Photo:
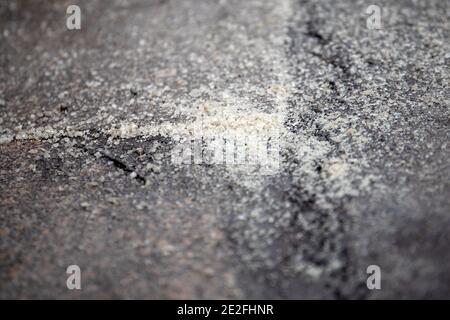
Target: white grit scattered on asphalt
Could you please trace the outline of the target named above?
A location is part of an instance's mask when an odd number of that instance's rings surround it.
[[[262,22],[258,23],[254,22],[244,34],[237,33],[236,38],[231,40],[229,45],[235,48],[230,52],[235,55],[232,60],[228,52],[227,59],[252,65],[254,61],[263,61],[264,65],[258,68],[259,76],[250,75],[244,84],[237,86],[233,85],[223,89],[211,89],[212,83],[201,83],[189,92],[182,101],[171,105],[179,117],[158,123],[149,120],[148,112],[144,111],[140,120],[139,115],[133,114],[119,120],[108,113],[108,108],[100,108],[95,118],[66,127],[63,122],[56,125],[9,132],[0,136],[0,143],[7,143],[13,140],[76,138],[88,135],[88,130],[83,130],[89,123],[96,122],[104,124],[98,130],[112,139],[147,138],[157,136],[169,137],[175,144],[175,153],[181,147],[200,145],[202,149],[202,154],[214,153],[223,148],[223,156],[209,163],[216,165],[223,165],[238,183],[254,190],[264,187],[264,178],[283,173],[282,152],[290,152],[301,164],[293,169],[293,174],[307,181],[306,186],[314,186],[314,181],[320,178],[314,169],[318,160],[326,158],[332,147],[328,142],[321,141],[307,129],[294,134],[285,129],[285,124],[294,82],[291,75],[285,47],[289,20],[292,14],[290,0],[279,0],[271,4],[264,5],[265,10],[261,10],[259,1],[249,1],[242,5],[248,12],[257,11]],[[350,178],[360,163],[355,163],[350,159],[334,159],[322,174],[330,184],[330,188],[338,198],[344,194],[354,195],[356,191]],[[243,23],[238,16],[237,21],[228,21],[224,28],[235,29]],[[324,127],[337,125],[327,119],[318,117],[317,122],[323,122]],[[157,72],[158,76],[177,76],[177,71]],[[246,33],[265,35],[256,40],[247,38]],[[266,23],[270,23],[270,34],[267,35]],[[178,159],[182,164],[190,161],[187,159]],[[159,96],[164,94],[164,88],[161,93],[151,93]],[[194,164],[200,163],[197,159],[193,159]],[[116,106],[113,108],[126,109],[125,107]],[[236,76],[231,73],[227,75],[231,78]],[[241,56],[241,52],[245,52],[246,56]],[[342,122],[347,119],[337,119]],[[184,155],[190,158],[190,154]]]
[[[234,89],[209,90],[210,84],[206,83],[191,91],[184,103],[174,106],[178,113],[191,120],[178,121],[170,120],[157,124],[125,119],[121,121],[110,119],[111,127],[98,128],[104,133],[114,139],[160,136],[170,137],[176,144],[184,144],[189,138],[195,141],[201,140],[207,152],[218,148],[217,139],[233,140],[233,145],[245,146],[244,161],[240,161],[238,165],[232,161],[226,168],[231,173],[237,173],[236,179],[250,187],[260,186],[260,182],[255,182],[254,175],[271,175],[279,173],[280,167],[279,150],[284,148],[286,135],[284,128],[291,81],[288,72],[289,67],[285,55],[283,43],[286,38],[287,23],[291,13],[291,0],[279,0],[263,6],[259,1],[247,1],[243,7],[250,12],[264,12],[263,21],[270,23],[270,35],[267,36],[267,25],[261,22],[252,24],[246,32],[264,35],[256,40],[243,38],[239,32],[234,39],[230,40],[230,46],[242,46],[243,49],[235,50],[236,55],[231,61],[250,63],[254,61],[264,61],[264,68],[257,68],[265,81],[261,82],[261,77],[249,77],[245,86]],[[26,130],[0,137],[0,143],[6,143],[12,140],[51,139],[62,137],[83,137],[88,131],[69,128],[58,129],[54,127],[45,127]],[[242,21],[229,21],[225,27],[231,29],[239,27]],[[240,178],[240,174],[252,172],[252,177],[247,181]],[[245,50],[246,58],[240,56],[240,50]],[[261,150],[266,146],[273,150]],[[76,127],[83,128],[83,122]],[[202,98],[206,93],[210,98]],[[230,78],[236,75],[230,73]],[[97,118],[103,118],[100,113]]]

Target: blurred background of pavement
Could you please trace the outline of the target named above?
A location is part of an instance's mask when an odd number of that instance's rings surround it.
[[[450,1],[377,1],[383,12],[381,30],[366,29],[368,1],[250,0],[174,0],[80,1],[82,30],[66,30],[66,8],[72,1],[13,0],[0,3],[0,298],[211,298],[329,298],[450,298],[450,273],[449,64]],[[273,120],[280,138],[281,171],[267,176],[250,167],[236,168],[220,165],[174,165],[170,158],[172,149],[185,139],[186,126],[196,121],[200,114],[230,125],[236,117],[257,128],[265,114]],[[66,287],[66,268],[75,263],[82,269],[82,291],[69,291]],[[381,266],[382,290],[369,291],[366,286],[366,267],[373,264]]]

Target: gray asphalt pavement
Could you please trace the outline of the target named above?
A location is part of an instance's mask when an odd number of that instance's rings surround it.
[[[66,29],[66,8],[75,1],[13,0],[0,2],[0,299],[80,299],[138,298],[163,299],[339,299],[450,298],[450,0],[411,1],[376,1],[381,10],[381,29],[367,28],[367,7],[374,1],[294,0],[146,0],[75,0],[81,11],[81,30]],[[234,156],[245,158],[210,161],[176,151],[182,146],[200,146],[201,155],[230,146],[236,147]],[[68,290],[66,268],[74,264],[81,267],[82,290]],[[369,290],[366,285],[368,265],[381,267],[381,290]]]

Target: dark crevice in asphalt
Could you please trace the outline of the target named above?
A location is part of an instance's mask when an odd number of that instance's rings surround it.
[[[119,159],[110,152],[106,151],[98,146],[104,145],[107,139],[101,131],[97,129],[88,129],[83,138],[70,136],[71,135],[62,135],[55,137],[39,138],[39,141],[46,142],[57,142],[66,138],[74,140],[78,142],[74,146],[93,157],[97,158],[96,153],[101,154],[100,158],[111,162],[114,167],[129,175],[133,174],[131,177],[140,183],[145,185],[147,181],[146,177],[137,170],[135,166]],[[166,145],[169,143],[169,139],[159,136],[155,136],[150,139],[149,142],[158,141]],[[131,139],[135,141],[139,139]],[[149,160],[153,161],[153,157]]]
[[[314,40],[317,44],[316,51],[307,51],[307,53],[316,57],[326,64],[331,66],[341,74],[336,75],[344,82],[344,80],[350,79],[354,76],[350,72],[351,64],[351,60],[343,47],[335,46],[331,46],[336,43],[332,33],[327,35],[323,32],[321,32],[321,21],[318,17],[317,10],[318,10],[317,6],[313,5],[306,0],[302,5],[308,8],[308,21],[304,22],[306,28],[306,32],[303,32],[303,35]],[[336,86],[332,86],[332,90],[337,93]],[[357,83],[351,81],[352,86],[355,87]],[[295,46],[290,50],[295,49]],[[294,42],[295,38],[291,40]]]
[[[135,171],[133,167],[118,159],[106,152],[102,150],[90,148],[85,144],[99,143],[101,139],[92,137],[95,135],[99,136],[100,131],[96,129],[92,130],[89,130],[84,139],[79,138],[75,138],[69,135],[62,135],[55,137],[43,137],[38,139],[39,141],[44,142],[53,142],[60,141],[64,139],[73,139],[78,140],[78,144],[73,146],[94,157],[95,157],[95,153],[99,153],[102,158],[112,162],[115,167],[129,174],[135,172],[136,176],[133,178],[143,184],[147,183],[145,177],[139,174]],[[47,167],[46,162],[44,162],[43,167],[45,168]],[[56,161],[52,161],[52,165],[54,165]],[[16,142],[16,139],[12,140]]]
[[[317,201],[317,195],[306,190],[302,185],[293,182],[287,192],[285,201],[291,203],[294,208],[288,230],[282,237],[291,246],[288,252],[276,267],[281,269],[292,264],[296,255],[300,255],[304,261],[319,268],[327,269],[334,259],[340,262],[340,266],[326,271],[327,275],[322,283],[334,298],[342,299],[349,298],[366,298],[368,293],[364,282],[350,281],[357,272],[353,258],[352,251],[347,239],[352,222],[346,208],[340,203],[330,202],[332,208],[324,208]],[[354,76],[349,72],[351,60],[343,55],[347,52],[330,47],[334,44],[332,35],[327,36],[321,31],[317,9],[311,1],[300,1],[296,4],[301,6],[301,10],[308,10],[309,21],[297,21],[295,15],[288,31],[289,41],[286,50],[291,66],[291,73],[294,79],[302,77],[297,67],[309,55],[317,57],[324,63],[332,66],[335,71],[333,79],[327,81],[331,90],[329,94],[330,103],[339,105],[343,103],[337,85],[337,81],[347,86],[354,83]],[[322,159],[318,159],[316,165],[317,189],[326,195],[327,187],[321,172],[323,167],[323,160],[334,157],[339,154],[339,144],[331,139],[330,132],[324,130],[317,120],[320,116],[321,110],[312,105],[309,112],[299,114],[296,110],[299,110],[298,101],[304,90],[301,83],[289,101],[288,120],[285,125],[292,133],[310,132],[320,140],[328,142],[330,146],[329,155]],[[315,44],[312,50],[306,49],[301,42],[302,37],[312,38]],[[304,228],[305,220],[308,228]],[[291,156],[287,155],[289,163]]]
[[[85,146],[78,146],[79,148],[94,157],[97,152],[101,155],[101,159],[102,158],[109,161],[113,164],[113,166],[127,174],[130,175],[134,173],[134,178],[133,176],[131,177],[140,183],[145,185],[146,183],[146,178],[142,175],[138,173],[134,167],[128,164],[123,161],[118,159],[109,153],[103,150],[99,149],[92,149],[83,145]]]
[[[103,151],[99,151],[105,159],[110,160],[116,168],[117,168],[125,172],[130,174],[135,173],[135,175],[134,179],[143,184],[145,184],[147,179],[135,171],[135,169],[134,169],[124,162],[118,159]]]
[[[308,37],[310,37],[316,39],[321,46],[328,44],[331,40],[331,36],[327,37],[320,33],[319,29],[317,28],[315,23],[311,20],[306,22],[307,30],[307,32],[303,33]]]

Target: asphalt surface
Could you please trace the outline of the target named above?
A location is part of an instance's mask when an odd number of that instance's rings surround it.
[[[366,27],[368,1],[298,0],[184,0],[77,1],[82,13],[82,30],[66,29],[66,8],[73,1],[11,0],[0,3],[0,298],[32,299],[123,298],[181,299],[203,298],[334,299],[450,298],[450,88],[450,1],[376,1],[382,10],[382,29],[372,30]],[[206,151],[214,147],[210,140],[231,133],[239,141],[253,135],[276,143],[279,158],[265,157],[266,162],[218,163],[175,163],[173,156],[177,146],[198,140]],[[66,289],[66,267],[73,264],[81,266],[82,290]],[[366,267],[377,264],[381,270],[381,290],[368,290]],[[201,121],[204,126],[203,139],[191,133]]]

